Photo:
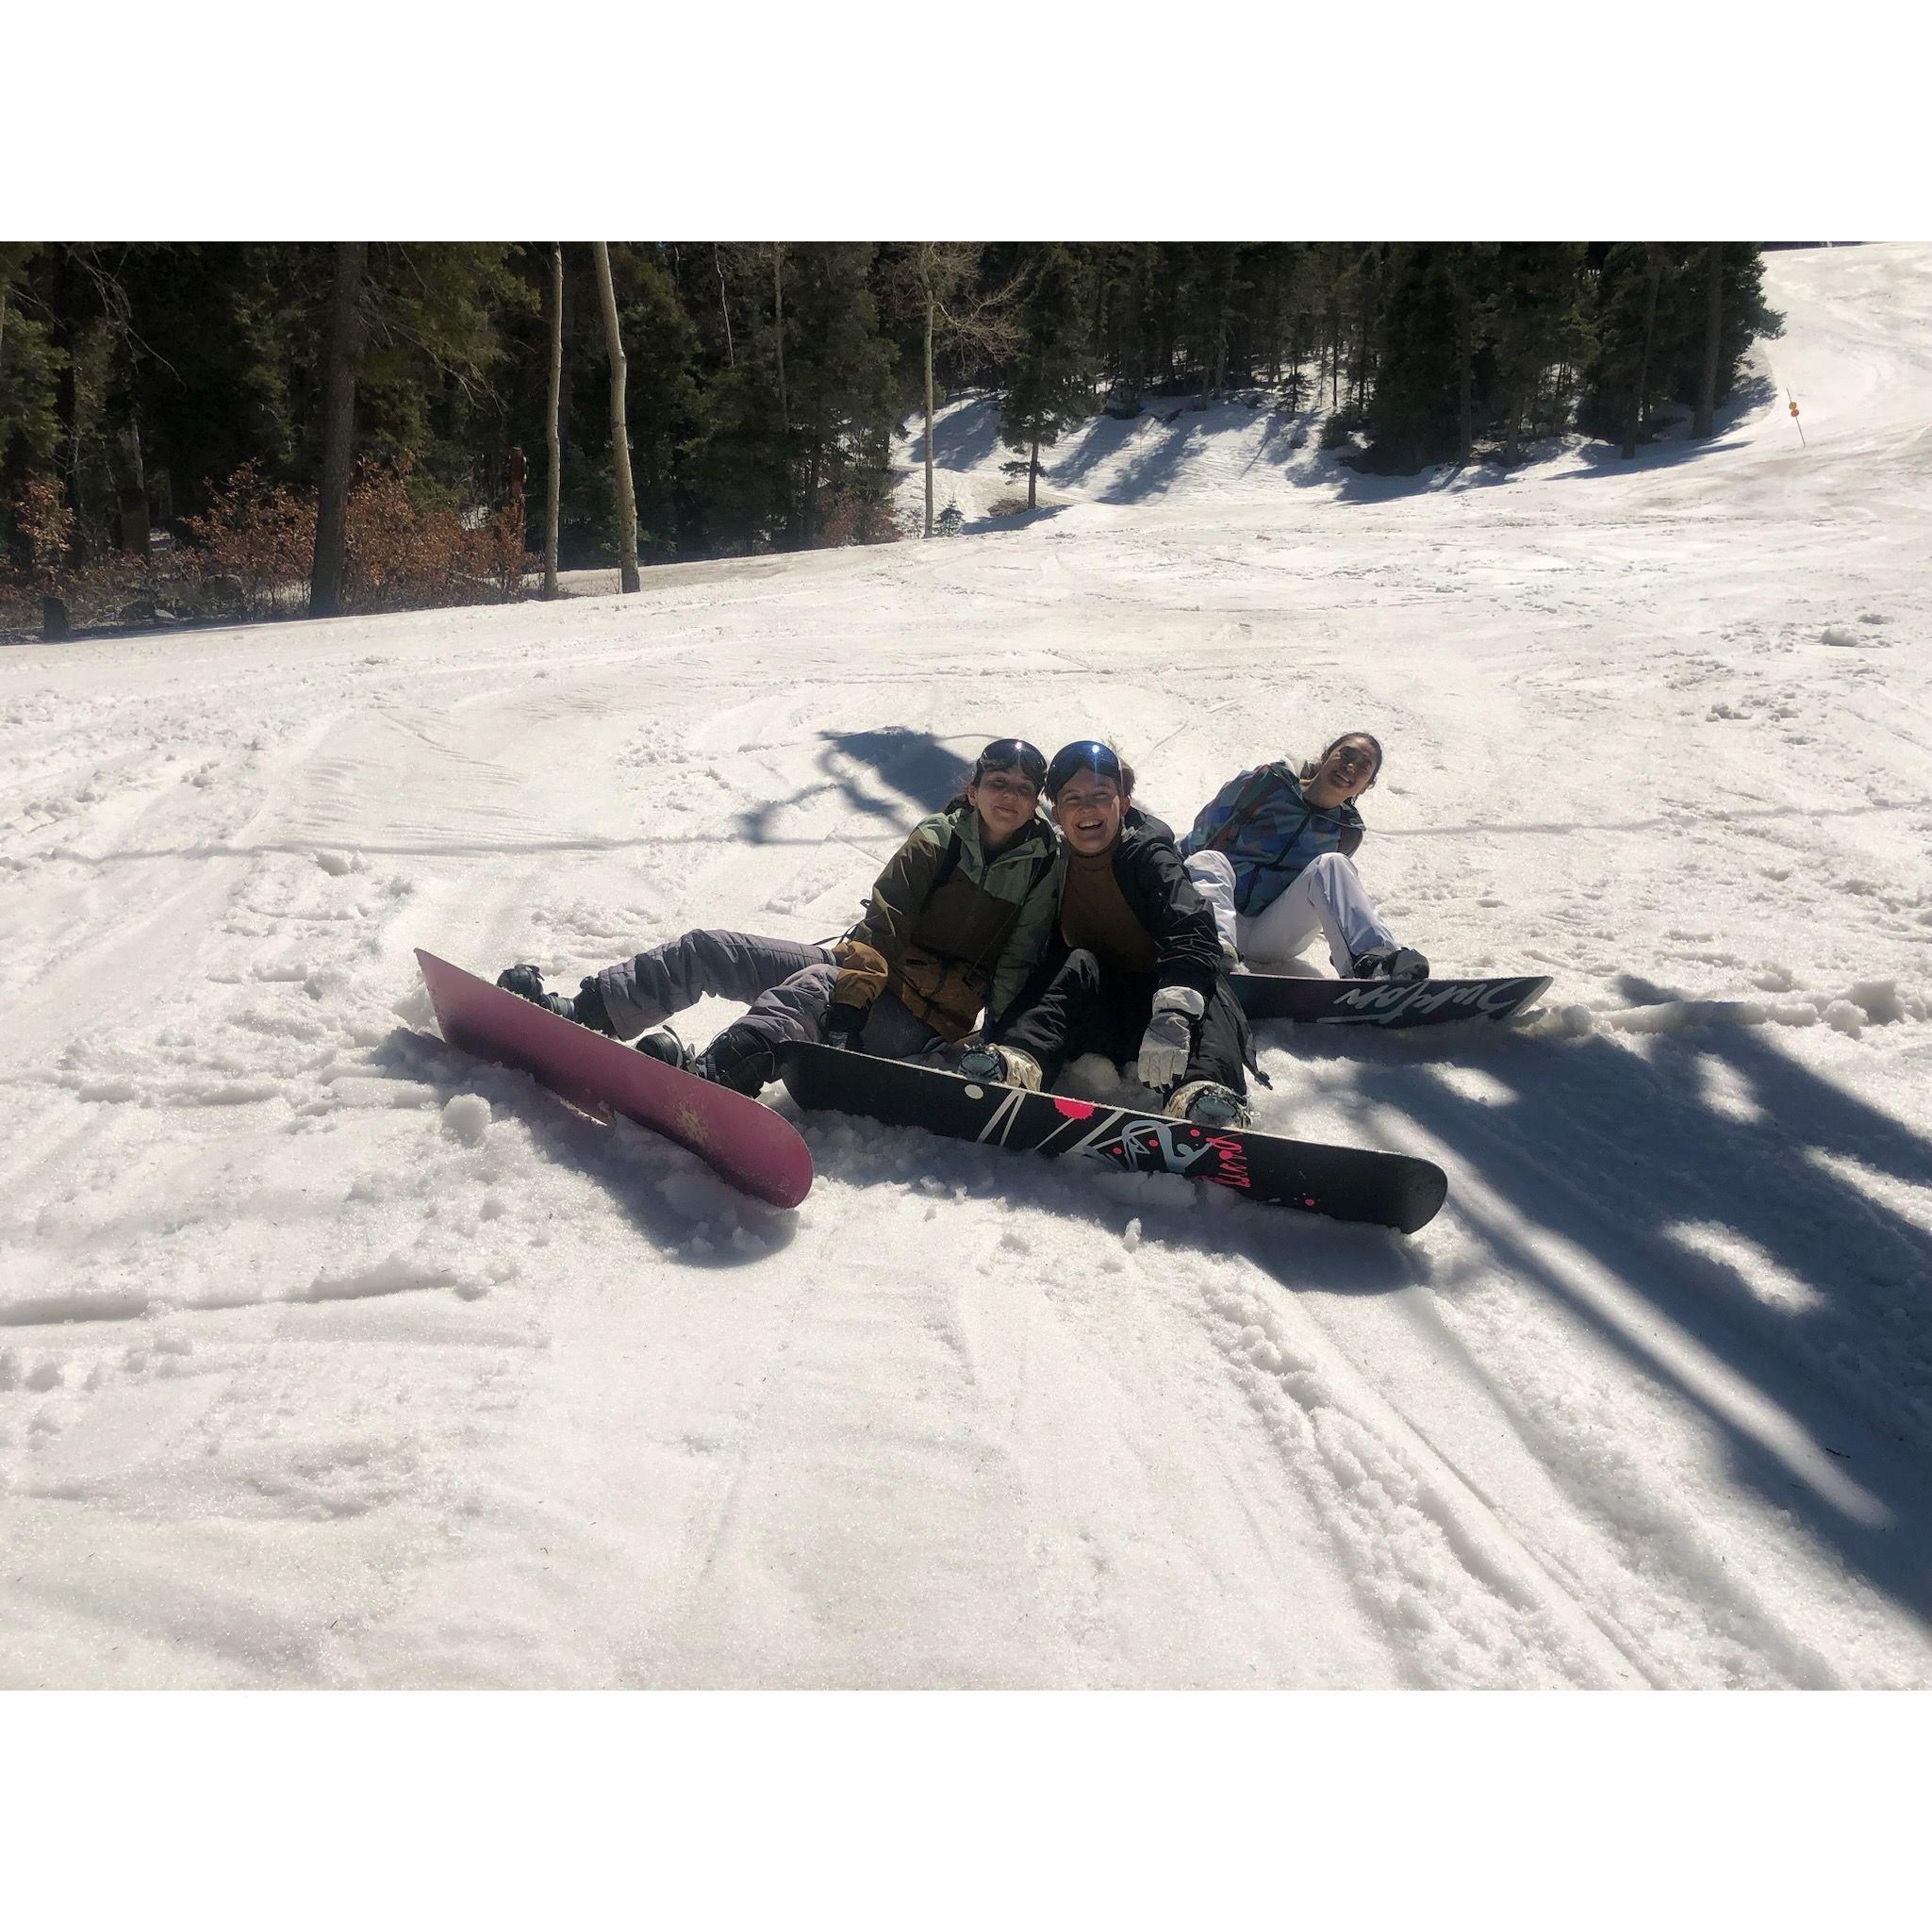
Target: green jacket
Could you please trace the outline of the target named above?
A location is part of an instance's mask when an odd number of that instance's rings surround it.
[[[922,820],[878,878],[865,915],[837,953],[842,969],[834,997],[840,1002],[867,1007],[884,989],[944,1037],[957,1040],[973,1028],[983,1005],[996,1018],[1016,995],[1048,949],[1065,868],[1056,831],[1038,817],[1009,849],[988,863],[982,845],[983,827],[970,804]]]

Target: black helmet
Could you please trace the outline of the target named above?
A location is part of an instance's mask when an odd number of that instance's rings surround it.
[[[1056,796],[1069,779],[1079,770],[1091,769],[1098,777],[1110,779],[1118,784],[1122,782],[1122,767],[1118,757],[1112,748],[1097,740],[1080,740],[1063,747],[1054,756],[1046,772],[1045,790],[1049,798]]]

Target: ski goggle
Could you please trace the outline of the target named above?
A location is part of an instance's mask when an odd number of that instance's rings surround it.
[[[1099,741],[1075,741],[1064,747],[1055,754],[1046,773],[1045,789],[1049,798],[1055,796],[1075,773],[1083,769],[1091,769],[1098,777],[1120,783],[1122,774],[1120,761],[1113,750]]]
[[[1042,786],[1048,770],[1044,754],[1029,742],[1017,737],[989,742],[979,755],[973,768],[972,782],[976,784],[986,772],[1016,770],[1038,791]]]

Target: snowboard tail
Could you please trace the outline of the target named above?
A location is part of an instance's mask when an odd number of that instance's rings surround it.
[[[1446,1197],[1446,1176],[1433,1163],[1402,1154],[1298,1141],[1247,1130],[1209,1128],[1165,1115],[975,1081],[940,1069],[797,1041],[781,1049],[779,1067],[785,1086],[801,1108],[835,1110],[1048,1158],[1080,1154],[1128,1172],[1171,1172],[1223,1186],[1251,1200],[1412,1231],[1428,1223]]]
[[[789,1121],[752,1098],[688,1074],[513,995],[419,949],[416,954],[443,1037],[449,1044],[480,1058],[521,1069],[579,1108],[601,1116],[618,1113],[685,1147],[734,1185],[780,1208],[795,1207],[808,1192],[814,1176],[810,1151]]]
[[[1229,981],[1249,1018],[1279,1018],[1322,1024],[1409,1029],[1477,1018],[1505,1021],[1538,999],[1553,983],[1548,975],[1496,979],[1438,979],[1403,983],[1380,979],[1352,980],[1239,971]]]

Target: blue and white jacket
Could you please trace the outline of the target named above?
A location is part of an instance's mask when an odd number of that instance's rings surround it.
[[[1353,802],[1320,808],[1306,801],[1302,788],[1316,768],[1289,758],[1250,768],[1230,781],[1200,813],[1180,848],[1185,856],[1211,850],[1224,853],[1235,870],[1235,911],[1250,918],[1263,913],[1314,857],[1329,851],[1351,856],[1362,840],[1364,825]]]

